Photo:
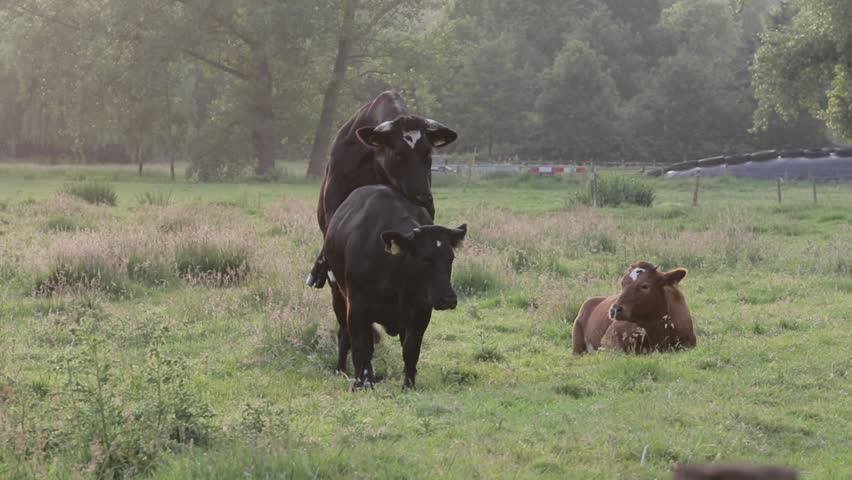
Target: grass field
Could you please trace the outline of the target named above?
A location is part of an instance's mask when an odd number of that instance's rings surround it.
[[[852,184],[821,185],[816,205],[809,184],[785,183],[783,204],[777,204],[774,184],[724,178],[704,179],[698,207],[692,207],[692,181],[655,181],[655,206],[590,209],[571,202],[582,182],[551,178],[435,179],[438,223],[454,226],[467,221],[470,232],[454,266],[454,284],[461,297],[457,310],[435,313],[425,338],[416,391],[403,393],[401,348],[395,338],[384,336],[373,363],[380,381],[373,392],[349,393],[349,379],[334,374],[336,327],[328,290],[310,290],[302,284],[321,242],[314,215],[318,184],[297,179],[274,184],[202,184],[169,180],[164,169],[150,168],[140,180],[129,167],[38,167],[0,164],[0,478],[69,478],[145,476],[160,478],[669,478],[674,463],[746,461],[794,466],[808,479],[852,479]],[[570,354],[571,322],[586,296],[615,293],[618,279],[630,263],[640,259],[690,272],[682,285],[697,325],[698,347],[687,352],[639,357],[605,352],[580,358]],[[117,206],[91,205],[61,192],[70,183],[95,179],[107,181],[117,193]]]

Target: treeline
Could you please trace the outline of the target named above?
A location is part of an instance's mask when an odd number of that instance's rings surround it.
[[[760,133],[750,131],[757,106],[751,66],[763,31],[786,29],[798,12],[798,2],[709,0],[169,0],[97,0],[77,3],[63,0],[0,0],[0,19],[6,27],[0,36],[0,131],[6,155],[74,156],[82,161],[145,162],[188,159],[191,174],[207,181],[241,174],[250,169],[260,176],[274,175],[276,159],[305,160],[308,174],[320,175],[328,144],[338,125],[361,104],[387,88],[401,92],[414,112],[421,112],[457,129],[461,135],[451,153],[480,152],[480,158],[516,157],[558,162],[627,161],[672,162],[730,152],[828,144],[825,127],[807,112],[786,111],[783,123],[769,107],[762,110]]]

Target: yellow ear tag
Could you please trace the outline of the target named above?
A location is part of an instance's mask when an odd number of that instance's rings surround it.
[[[396,241],[392,240],[391,241],[391,246],[388,248],[386,248],[386,251],[392,255],[397,255],[403,252],[401,248],[397,243]]]

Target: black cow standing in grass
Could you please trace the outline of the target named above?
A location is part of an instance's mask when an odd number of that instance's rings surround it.
[[[341,127],[332,145],[322,185],[318,208],[318,222],[321,230],[325,236],[330,219],[349,194],[359,187],[371,185],[387,185],[398,191],[410,201],[425,208],[433,219],[435,211],[431,191],[431,169],[433,148],[445,146],[456,140],[457,134],[452,130],[432,120],[408,114],[400,96],[393,92],[383,92],[372,102],[365,105]],[[316,260],[306,283],[310,286],[321,289],[326,282],[328,267],[322,251]]]
[[[404,388],[413,388],[423,335],[428,327],[433,309],[443,310],[456,308],[457,298],[450,282],[454,251],[466,235],[466,224],[454,229],[433,225],[432,217],[424,207],[415,205],[397,191],[385,186],[370,186],[357,189],[348,196],[329,223],[324,248],[330,269],[329,279],[332,284],[333,307],[339,323],[338,341],[339,353],[337,369],[345,372],[347,357],[351,346],[355,377],[353,389],[372,387],[373,324],[378,323],[392,336],[399,335],[404,359]]]

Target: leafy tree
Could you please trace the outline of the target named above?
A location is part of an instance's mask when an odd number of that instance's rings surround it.
[[[852,3],[845,0],[797,0],[793,5],[797,8],[790,21],[774,25],[761,35],[761,45],[756,53],[752,73],[758,106],[754,116],[754,124],[759,129],[766,128],[775,113],[785,119],[795,119],[801,111],[806,111],[823,121],[835,134],[848,142],[852,142],[852,47],[852,33],[849,28],[852,21]]]
[[[631,103],[628,109],[635,128],[633,144],[636,156],[674,161],[717,154],[737,148],[742,143],[748,124],[748,85],[737,81],[734,73],[737,51],[741,37],[741,30],[730,4],[724,0],[679,0],[662,12],[659,28],[677,47],[673,54],[659,59],[658,64],[646,75],[642,91]]]
[[[422,7],[426,2],[422,0],[340,0],[332,3],[341,11],[337,32],[336,52],[332,62],[333,68],[323,95],[319,118],[313,141],[307,175],[311,177],[322,177],[332,134],[333,125],[339,104],[339,97],[345,81],[347,71],[354,56],[362,57],[367,56],[377,48],[376,44],[378,40],[396,40],[381,35],[392,29],[384,22],[403,23],[407,24],[418,17],[418,8]]]
[[[465,148],[476,147],[487,153],[488,160],[493,158],[495,144],[519,144],[522,140],[524,112],[530,110],[532,99],[530,86],[536,74],[528,67],[518,67],[516,62],[517,52],[513,51],[516,44],[507,33],[481,45],[469,53],[446,90],[443,100],[450,121],[460,129]]]
[[[543,90],[536,101],[535,107],[540,119],[538,130],[542,149],[551,155],[564,156],[573,160],[603,158],[614,142],[616,135],[617,115],[619,99],[614,81],[608,69],[606,57],[594,51],[585,41],[569,39],[557,57],[552,69],[545,74]]]
[[[330,10],[324,1],[304,0],[281,2],[270,0],[158,0],[140,3],[123,0],[104,0],[68,3],[60,0],[18,0],[0,3],[0,11],[12,24],[16,63],[25,75],[38,83],[28,91],[57,121],[55,129],[77,146],[105,136],[122,140],[138,149],[143,136],[150,137],[155,126],[172,132],[175,126],[161,120],[173,114],[173,87],[184,80],[170,75],[188,70],[171,66],[191,63],[201,68],[195,72],[214,81],[218,88],[206,107],[211,120],[228,133],[207,138],[210,142],[239,135],[252,143],[258,175],[271,174],[282,138],[304,137],[305,111],[311,109],[299,101],[314,83],[298,65],[308,64],[313,45],[309,40],[323,29]]]

